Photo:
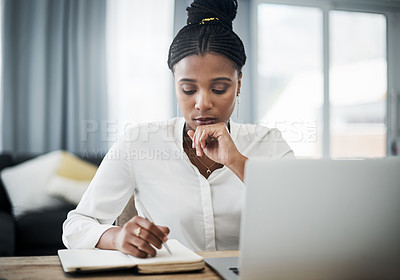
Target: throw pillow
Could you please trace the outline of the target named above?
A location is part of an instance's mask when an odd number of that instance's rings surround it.
[[[13,213],[17,218],[29,211],[39,210],[43,208],[61,205],[65,202],[47,194],[46,185],[57,169],[62,157],[62,151],[54,151],[27,161],[15,166],[3,169],[1,173],[1,178],[8,194],[13,208]]]
[[[47,185],[48,194],[63,199],[68,202],[77,205],[93,178],[97,170],[97,166],[88,162],[87,162],[72,154],[67,152],[63,152],[62,155],[61,163],[55,173],[51,178]]]

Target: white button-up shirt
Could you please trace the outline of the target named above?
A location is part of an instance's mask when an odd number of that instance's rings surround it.
[[[175,118],[163,123],[149,123],[129,128],[124,134],[112,147],[106,155],[90,185],[75,210],[71,211],[63,225],[63,241],[67,248],[94,248],[103,233],[110,228],[115,220],[122,212],[132,195],[144,205],[156,224],[170,227],[169,238],[173,238],[195,251],[210,250],[229,250],[238,249],[244,183],[226,166],[216,170],[206,179],[190,161],[183,149],[183,135],[185,120],[181,118]],[[294,157],[293,153],[277,129],[270,129],[262,125],[239,124],[230,121],[230,134],[239,151],[247,157],[261,156],[272,158]],[[141,215],[141,209],[137,205],[137,212]]]

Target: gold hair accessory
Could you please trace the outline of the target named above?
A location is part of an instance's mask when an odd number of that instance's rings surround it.
[[[203,18],[199,24],[205,24],[205,22],[216,20],[219,20],[219,18],[204,18],[204,20]],[[193,23],[191,22],[187,23],[190,25]]]
[[[209,21],[220,20],[217,18],[206,18],[202,19],[201,23],[198,24],[204,24],[204,23]]]

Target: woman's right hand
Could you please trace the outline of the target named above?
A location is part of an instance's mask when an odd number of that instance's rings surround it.
[[[136,216],[125,223],[123,227],[113,227],[104,232],[96,246],[97,248],[106,249],[116,249],[124,253],[141,258],[145,258],[149,255],[154,257],[156,254],[156,250],[151,245],[159,249],[162,247],[162,243],[168,241],[167,236],[170,232],[169,227],[159,226],[140,216]]]
[[[169,228],[162,226],[158,226],[148,220],[144,218],[139,216],[135,216],[127,222],[124,225],[118,233],[115,239],[115,245],[118,250],[125,253],[141,258],[145,258],[149,255],[153,257],[156,255],[156,251],[151,245],[159,249],[162,247],[162,243],[167,241],[167,236],[169,233]]]

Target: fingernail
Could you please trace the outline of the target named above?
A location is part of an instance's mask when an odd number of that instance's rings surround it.
[[[201,156],[201,154],[199,150],[196,150],[196,152],[197,156]]]

